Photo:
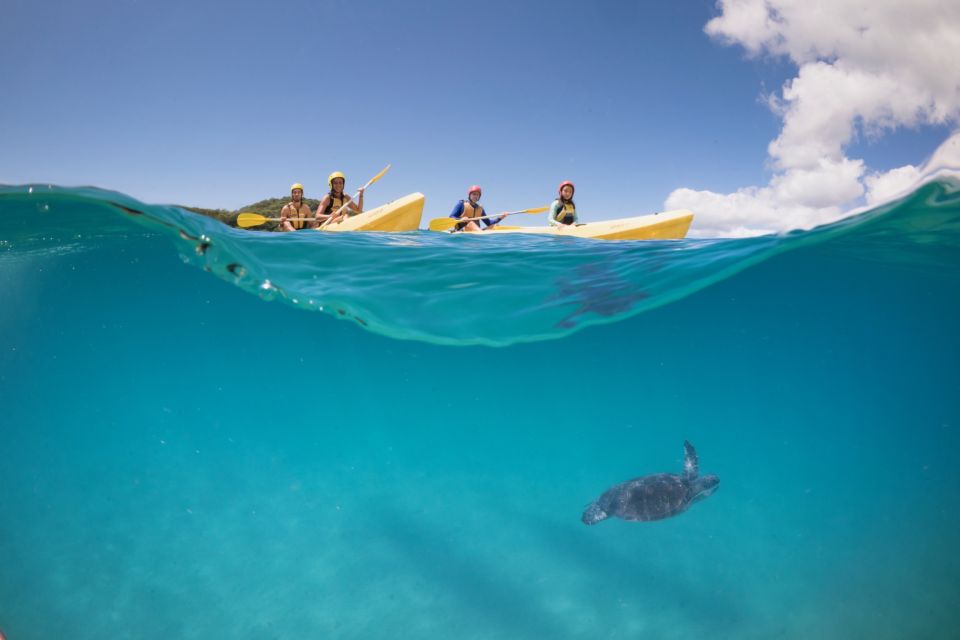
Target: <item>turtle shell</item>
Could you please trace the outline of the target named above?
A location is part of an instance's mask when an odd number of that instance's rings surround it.
[[[598,502],[606,513],[630,521],[649,521],[670,517],[683,511],[690,505],[690,488],[688,479],[675,474],[664,473],[647,476],[629,481],[613,487],[603,494]]]

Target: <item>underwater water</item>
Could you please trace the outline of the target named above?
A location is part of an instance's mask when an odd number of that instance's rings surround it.
[[[960,433],[960,184],[942,178],[893,203],[814,231],[751,239],[646,243],[430,234],[266,234],[236,230],[178,209],[145,205],[119,194],[91,189],[5,187],[0,196],[0,628],[9,640],[60,638],[955,638],[960,631],[960,574],[957,452]],[[684,439],[697,446],[701,472],[720,476],[720,490],[676,517],[654,522],[605,521],[589,527],[579,521],[585,506],[618,482],[651,473],[682,471]]]

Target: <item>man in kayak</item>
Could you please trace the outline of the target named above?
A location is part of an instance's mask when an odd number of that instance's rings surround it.
[[[321,201],[318,207],[316,219],[320,225],[336,223],[348,216],[362,213],[363,207],[364,190],[362,186],[358,191],[357,202],[353,201],[352,197],[344,193],[345,181],[345,176],[342,172],[336,171],[329,175],[328,182],[330,190]],[[341,208],[344,209],[337,215]]]
[[[548,220],[551,226],[560,227],[574,225],[577,223],[577,215],[574,202],[572,199],[575,189],[574,184],[569,181],[563,181],[558,188],[558,198],[552,203]]]
[[[491,228],[502,220],[503,216],[491,219],[486,217],[485,209],[479,203],[482,193],[481,187],[477,184],[469,187],[467,200],[460,200],[448,217],[466,221],[456,225],[452,231],[480,231],[484,229],[477,223],[482,222],[487,229]]]
[[[313,219],[311,210],[308,204],[303,201],[304,186],[300,183],[296,183],[291,186],[291,201],[282,208],[280,216],[280,230],[285,231],[294,231],[311,228],[315,228],[316,224],[315,219]]]

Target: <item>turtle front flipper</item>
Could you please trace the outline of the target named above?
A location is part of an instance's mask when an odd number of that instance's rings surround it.
[[[592,525],[608,518],[609,514],[601,508],[599,502],[592,502],[584,512],[581,519],[584,524],[588,525]]]
[[[692,444],[685,440],[684,442],[685,454],[685,459],[684,464],[685,474],[688,479],[695,479],[699,474],[699,466],[697,453]]]

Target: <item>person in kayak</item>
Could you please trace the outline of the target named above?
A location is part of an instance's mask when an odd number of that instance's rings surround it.
[[[345,177],[342,172],[336,171],[329,175],[328,182],[330,190],[319,203],[316,217],[319,224],[335,223],[349,216],[358,214],[363,212],[364,189],[361,187],[358,191],[357,202],[353,201],[352,197],[344,193]],[[335,217],[333,216],[346,204],[342,212]]]
[[[452,231],[467,231],[471,232],[484,230],[478,223],[482,222],[487,229],[491,228],[502,220],[503,216],[496,218],[488,218],[484,208],[478,203],[482,195],[482,188],[478,185],[469,186],[467,200],[459,200],[448,217],[466,221],[457,224]],[[481,221],[476,218],[483,218]]]
[[[304,188],[301,183],[296,183],[291,186],[291,201],[282,208],[280,215],[280,230],[285,231],[296,231],[311,228],[315,228],[316,222],[312,216],[312,212],[309,205],[303,201]]]
[[[558,188],[558,197],[552,204],[548,220],[551,226],[559,227],[564,226],[571,226],[576,224],[578,220],[574,202],[572,198],[575,190],[574,184],[569,181],[563,181]]]

